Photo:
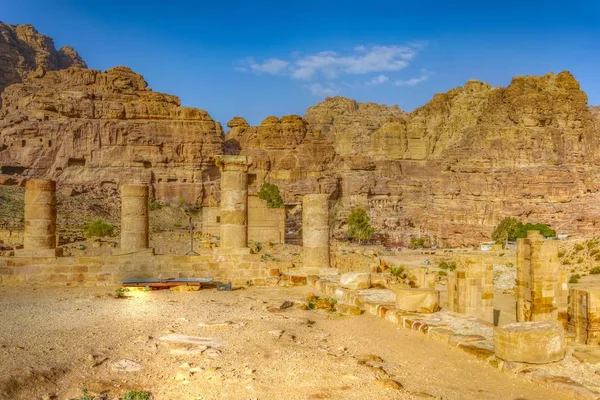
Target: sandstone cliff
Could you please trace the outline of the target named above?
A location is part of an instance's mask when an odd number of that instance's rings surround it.
[[[101,186],[114,190],[121,181],[134,181],[152,183],[157,197],[165,200],[182,198],[188,201],[198,202],[205,198],[206,185],[213,186],[219,175],[213,164],[213,156],[222,152],[222,127],[203,110],[180,106],[180,100],[175,96],[154,92],[148,88],[142,76],[125,67],[116,67],[103,72],[95,70],[72,67],[64,70],[52,71],[37,70],[21,83],[11,85],[2,93],[3,107],[0,111],[0,172],[5,176],[43,176],[57,179],[62,189],[72,191]]]
[[[52,39],[37,32],[32,25],[11,25],[0,22],[0,93],[8,86],[14,83],[22,82],[31,72],[39,68],[45,71],[63,69],[73,66],[86,67],[85,63],[72,47],[66,46],[56,50]],[[0,107],[3,105],[0,99]]]
[[[404,241],[410,235],[423,235],[433,242],[472,243],[487,240],[495,224],[506,215],[550,223],[562,233],[593,231],[600,221],[599,186],[594,179],[600,161],[597,120],[587,105],[587,97],[571,74],[564,72],[540,77],[516,77],[507,88],[493,88],[484,82],[470,81],[463,86],[435,96],[429,103],[408,114],[399,109],[335,97],[308,109],[304,118],[290,116],[279,119],[270,116],[257,127],[250,127],[241,117],[230,121],[226,144],[236,144],[225,149],[253,155],[257,160],[251,172],[260,180],[276,183],[282,188],[286,201],[296,202],[305,194],[318,191],[331,194],[331,198],[337,200],[334,211],[341,221],[353,207],[367,207],[377,230],[393,240]]]

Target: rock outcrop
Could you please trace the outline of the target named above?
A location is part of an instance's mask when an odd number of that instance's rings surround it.
[[[230,121],[226,144],[236,144],[225,149],[253,155],[258,160],[252,171],[261,180],[275,183],[282,187],[285,201],[296,202],[301,195],[315,192],[328,193],[335,199],[339,234],[348,211],[355,207],[367,208],[378,231],[393,241],[406,241],[408,236],[424,236],[434,243],[473,243],[488,240],[492,229],[503,216],[516,216],[527,220],[549,223],[562,233],[593,231],[600,222],[598,200],[600,186],[592,178],[599,172],[598,111],[587,107],[587,97],[569,72],[538,77],[516,77],[507,88],[493,88],[484,82],[468,81],[466,85],[435,96],[430,102],[408,114],[399,109],[335,97],[308,109],[304,118],[290,116],[280,119],[269,117],[259,127],[250,127],[241,117]]]
[[[157,198],[166,200],[182,198],[187,201],[200,202],[207,196],[206,185],[213,187],[217,184],[218,172],[214,166],[213,156],[222,153],[223,132],[220,124],[212,120],[207,111],[181,106],[178,97],[151,91],[142,76],[125,67],[116,67],[103,72],[95,70],[72,67],[64,70],[32,72],[24,82],[11,85],[2,93],[3,107],[0,111],[0,172],[4,175],[52,178],[58,180],[61,190],[76,191],[86,187],[106,186],[112,190],[122,182],[152,183]]]
[[[64,69],[72,66],[87,67],[85,63],[72,47],[66,46],[56,50],[52,39],[37,32],[32,25],[11,25],[0,22],[0,68],[0,93],[9,85],[20,82],[27,78],[28,74],[36,70],[45,71]],[[0,99],[0,107],[3,105]]]

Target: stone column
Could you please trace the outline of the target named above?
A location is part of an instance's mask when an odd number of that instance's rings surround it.
[[[456,270],[449,273],[447,282],[448,294],[448,308],[452,311],[469,316],[476,317],[488,322],[493,322],[493,261],[491,257],[475,257],[466,256],[462,257],[457,257],[458,265]]]
[[[565,324],[567,320],[567,298],[568,294],[566,280],[566,274],[561,271],[558,255],[558,242],[554,240],[547,240],[537,231],[528,231],[527,238],[517,240],[517,322],[553,320],[558,320]]]
[[[149,189],[147,185],[137,184],[125,184],[121,186],[121,242],[120,253],[127,253],[143,251],[149,249],[149,228],[148,205]]]
[[[249,253],[248,242],[248,168],[250,164],[247,156],[222,155],[216,157],[216,164],[220,169],[221,174],[220,227],[220,252]]]
[[[319,274],[321,268],[330,268],[329,226],[329,212],[328,201],[329,195],[325,194],[310,194],[303,197],[302,214],[303,257],[303,269],[308,274]]]
[[[56,182],[51,180],[35,179],[31,179],[26,182],[25,202],[24,211],[25,224],[24,235],[24,248],[16,252],[16,256],[35,257],[54,257],[62,255],[61,249],[57,249],[56,226]]]

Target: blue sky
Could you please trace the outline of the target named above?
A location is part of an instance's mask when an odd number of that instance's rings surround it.
[[[76,48],[91,68],[106,69],[116,65],[126,65],[143,75],[154,90],[178,95],[184,105],[206,109],[215,119],[225,123],[234,116],[242,116],[255,125],[269,115],[304,114],[305,109],[330,95],[337,94],[363,101],[392,104],[409,111],[424,104],[435,94],[462,85],[469,79],[480,79],[496,86],[506,86],[513,75],[536,75],[570,69],[588,94],[590,105],[600,104],[600,1],[509,0],[383,1],[326,0],[280,1],[128,1],[0,0],[0,20],[14,24],[31,23],[42,33],[54,38],[57,47],[68,44]]]

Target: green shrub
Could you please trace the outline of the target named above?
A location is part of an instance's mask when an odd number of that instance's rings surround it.
[[[124,400],[150,400],[151,396],[149,392],[141,391],[128,391],[124,396]]]
[[[413,249],[420,248],[424,247],[424,239],[422,238],[411,237],[409,247]]]
[[[577,261],[578,265],[579,264],[583,263],[584,259],[583,257],[579,257]]]
[[[600,274],[600,266],[597,266],[595,267],[590,270],[590,274]]]
[[[523,238],[527,237],[527,231],[532,230],[537,230],[545,237],[556,237],[556,232],[547,225],[539,223],[534,224],[530,223],[523,224],[523,222],[514,217],[506,217],[497,226],[492,234],[492,238],[496,243],[501,244],[508,240],[509,241],[514,241],[518,238]]]
[[[396,267],[391,267],[391,274],[397,277],[401,277],[403,275],[405,268],[404,266],[400,266]]]
[[[268,183],[264,183],[259,192],[259,198],[267,201],[267,208],[283,208],[284,204],[278,186]]]
[[[148,205],[150,211],[152,211],[160,209],[163,207],[163,204],[155,199],[150,197]]]
[[[450,262],[447,262],[443,261],[437,266],[441,269],[444,270],[448,270],[452,271],[456,270],[456,264],[454,261]]]
[[[506,263],[506,265],[505,263],[506,267],[510,268],[514,267],[514,264],[510,262]]]
[[[83,388],[82,391],[82,397],[78,400],[93,400],[94,396],[92,396],[89,392],[87,388]]]
[[[600,250],[596,249],[593,250],[589,252],[590,256],[594,256],[599,253],[600,253]]]
[[[560,250],[558,253],[558,257],[561,258],[565,256],[566,252],[565,250]]]
[[[584,249],[584,246],[580,244],[577,244],[574,248],[575,252],[578,252]]]
[[[374,228],[370,224],[370,220],[365,210],[363,209],[354,209],[349,214],[347,222],[348,226],[348,230],[347,234],[350,239],[355,239],[359,241],[359,245],[362,240],[366,240],[371,239],[374,233]]]
[[[564,265],[571,265],[571,261],[569,260],[565,260],[561,263]]]
[[[438,275],[441,276],[446,276],[448,275],[447,271],[443,270],[445,271],[438,271]]]
[[[578,283],[581,277],[579,274],[574,274],[573,276],[572,274],[569,280],[569,283],[576,284],[574,283]]]
[[[84,231],[86,237],[101,237],[112,236],[114,229],[112,225],[108,223],[102,218],[99,218],[88,224]]]

